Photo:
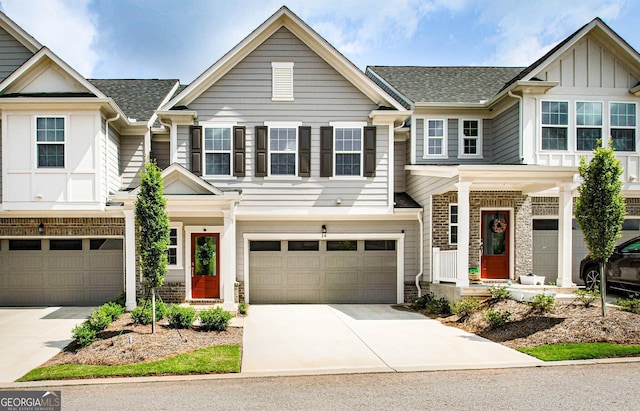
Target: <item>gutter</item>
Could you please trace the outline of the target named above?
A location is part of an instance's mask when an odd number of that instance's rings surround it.
[[[519,158],[522,163],[523,160],[523,106],[522,108],[523,101],[523,97],[513,94],[510,89],[507,93],[509,97],[515,98],[519,100]]]
[[[424,263],[424,233],[423,210],[418,213],[419,229],[420,236],[419,237],[419,271],[415,278],[415,283],[417,288],[418,298],[422,297],[421,292],[420,282],[419,279],[423,275],[424,269],[423,265]]]

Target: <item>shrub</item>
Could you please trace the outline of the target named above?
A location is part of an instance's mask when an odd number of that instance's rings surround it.
[[[138,305],[131,313],[132,321],[136,324],[146,325],[152,323],[152,308],[151,301],[141,299]],[[156,301],[156,321],[160,321],[167,313],[167,308],[166,304],[161,301]]]
[[[230,322],[234,315],[225,310],[218,306],[219,307],[213,307],[207,310],[201,312],[199,315],[202,329],[206,331],[224,331],[228,326]]]
[[[487,287],[490,294],[494,300],[505,300],[511,298],[512,296],[511,292],[508,290],[506,286],[498,285],[494,286]]]
[[[617,305],[624,311],[632,312],[633,313],[640,314],[640,297],[634,297],[627,298],[617,298],[616,301]]]
[[[491,309],[487,309],[485,316],[485,320],[490,324],[490,328],[495,328],[503,326],[510,320],[511,314],[509,311],[500,311]]]
[[[115,302],[107,302],[98,308],[98,311],[104,312],[112,321],[120,317],[125,311],[125,307]]]
[[[466,318],[471,314],[479,309],[481,305],[480,301],[472,297],[465,297],[458,300],[452,305],[451,310],[453,314],[457,315],[462,319]]]
[[[248,307],[246,303],[246,302],[243,301],[238,304],[238,313],[242,315],[244,315],[247,313]]]
[[[73,328],[72,332],[72,336],[78,345],[82,347],[86,347],[96,340],[96,331],[87,320],[81,324]]]
[[[556,300],[555,295],[549,295],[542,293],[544,294],[537,294],[533,297],[531,299],[528,303],[530,306],[536,310],[542,311],[544,312],[549,311],[555,307]]]
[[[574,291],[577,301],[581,302],[584,306],[586,308],[590,307],[594,301],[595,301],[601,296],[598,290],[581,289]]]
[[[111,317],[103,311],[98,309],[92,313],[87,322],[90,328],[97,332],[104,330],[112,321]]]
[[[413,309],[418,311],[421,310],[425,309],[428,303],[434,299],[434,297],[433,293],[429,293],[420,297],[413,301],[412,306]]]
[[[196,317],[195,308],[188,306],[172,305],[169,310],[167,314],[168,319],[170,327],[175,328],[190,328],[192,324]]]
[[[451,307],[449,303],[445,298],[441,298],[437,299],[433,298],[427,303],[426,308],[427,312],[434,314],[451,314]]]

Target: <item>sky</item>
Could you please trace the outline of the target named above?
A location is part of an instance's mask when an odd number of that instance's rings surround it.
[[[469,66],[528,66],[556,44],[596,17],[600,17],[636,50],[640,50],[640,34],[636,16],[640,15],[640,1],[631,0],[288,0],[202,0],[0,0],[0,9],[41,43],[49,48],[86,78],[154,78],[177,79],[187,85],[284,5],[288,7],[362,70],[371,65]]]

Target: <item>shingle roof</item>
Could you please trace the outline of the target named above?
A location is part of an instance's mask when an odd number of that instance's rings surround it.
[[[394,208],[422,208],[422,206],[413,199],[410,195],[405,192],[394,192]]]
[[[90,82],[108,96],[112,98],[128,117],[136,119],[142,122],[148,121],[156,110],[171,91],[178,81],[171,79],[89,79]]]
[[[415,103],[435,102],[440,103],[477,103],[484,100],[489,100],[499,92],[505,85],[522,71],[525,67],[465,67],[461,66],[443,67],[403,66],[372,66],[367,68],[367,74],[372,71],[382,78],[398,91]]]

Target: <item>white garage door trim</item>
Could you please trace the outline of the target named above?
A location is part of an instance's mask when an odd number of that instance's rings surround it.
[[[316,241],[329,240],[396,240],[396,266],[397,272],[396,276],[397,298],[396,304],[404,303],[404,233],[382,233],[374,234],[366,233],[314,234],[308,234],[292,233],[288,234],[282,233],[246,233],[243,235],[244,245],[244,251],[243,255],[244,267],[243,273],[244,277],[245,297],[247,303],[251,303],[250,299],[249,272],[249,242],[270,240],[274,241],[291,240],[312,240]]]

